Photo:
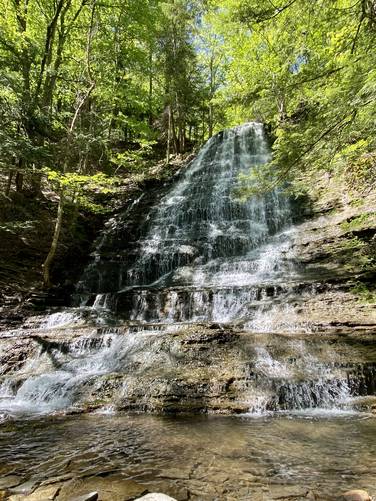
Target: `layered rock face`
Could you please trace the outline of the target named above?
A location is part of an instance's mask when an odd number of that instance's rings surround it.
[[[8,405],[8,412],[26,411],[36,413],[76,407],[78,411],[111,406],[115,409],[172,413],[179,412],[254,413],[283,410],[293,411],[319,407],[329,409],[372,408],[374,401],[369,396],[375,394],[376,352],[372,334],[322,335],[314,338],[309,334],[270,334],[246,332],[230,326],[198,325],[138,331],[131,327],[55,329],[50,332],[34,331],[32,335],[3,337],[1,354],[3,413]]]
[[[1,337],[1,375],[0,398],[4,416],[23,410],[40,411],[75,407],[79,409],[110,405],[123,409],[169,412],[208,412],[235,413],[346,407],[353,405],[373,405],[357,399],[375,394],[374,371],[376,360],[373,338],[376,325],[375,310],[371,300],[363,304],[355,292],[371,280],[372,272],[362,253],[347,268],[341,260],[352,254],[356,245],[373,247],[373,215],[358,221],[361,209],[355,207],[351,213],[322,215],[308,222],[294,223],[300,217],[286,195],[278,191],[243,202],[237,198],[238,175],[259,171],[270,156],[262,125],[253,123],[222,132],[211,140],[152,208],[141,197],[124,213],[109,222],[96,247],[92,262],[85,271],[77,288],[76,307],[34,320],[21,330],[8,332]],[[132,228],[132,221],[144,221],[142,227]],[[149,210],[140,218],[139,213],[143,205]],[[338,243],[338,260],[331,260]]]

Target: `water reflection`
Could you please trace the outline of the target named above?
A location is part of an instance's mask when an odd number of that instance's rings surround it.
[[[140,482],[150,489],[160,490],[179,497],[179,492],[189,492],[192,499],[258,499],[273,499],[274,494],[299,487],[304,492],[312,489],[332,496],[352,487],[363,488],[376,495],[376,423],[375,419],[358,416],[323,418],[287,416],[258,418],[182,417],[178,418],[136,415],[89,415],[70,419],[60,418],[11,423],[0,428],[0,460],[8,471],[29,478],[44,479],[64,474],[93,475],[116,472]]]

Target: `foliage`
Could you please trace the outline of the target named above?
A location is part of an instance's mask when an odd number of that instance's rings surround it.
[[[323,0],[278,0],[271,2],[267,0],[226,0],[210,2],[218,20],[214,29],[223,39],[223,49],[227,55],[226,83],[221,90],[223,104],[226,108],[226,123],[231,124],[252,119],[260,120],[270,125],[273,133],[273,159],[261,175],[250,179],[249,194],[270,189],[286,181],[298,178],[301,172],[320,169],[344,176],[350,188],[366,187],[373,189],[376,183],[375,143],[376,97],[376,54],[372,47],[376,31],[373,2],[342,0],[327,2]]]
[[[146,172],[151,158],[161,159],[166,152],[166,173],[171,155],[191,150],[221,128],[252,120],[265,122],[273,147],[272,161],[240,179],[239,195],[245,197],[267,191],[277,186],[293,188],[301,194],[307,173],[323,171],[343,178],[349,190],[360,191],[373,190],[376,184],[376,53],[373,46],[376,29],[375,1],[368,0],[153,0],[34,0],[0,0],[0,121],[0,175],[6,197],[13,189],[22,192],[26,188],[37,197],[51,187],[61,195],[53,243],[56,250],[66,203],[95,212],[105,210],[98,202],[98,193],[113,190],[120,181]]]
[[[376,226],[376,213],[366,212],[349,220],[344,221],[341,225],[342,229],[347,232],[359,230],[370,227]]]
[[[202,80],[196,60],[194,34],[200,11],[199,5],[187,0],[121,0],[115,4],[106,0],[37,0],[0,0],[0,9],[6,14],[0,18],[0,117],[3,125],[0,134],[0,168],[4,172],[37,177],[44,168],[90,175],[100,171],[110,174],[126,164],[142,166],[142,158],[150,155],[150,148],[160,142],[166,142],[165,106],[171,105],[174,123],[175,151],[184,149],[185,137],[195,128],[201,128],[205,84]]]
[[[78,207],[83,208],[91,212],[98,213],[104,213],[109,210],[103,205],[94,201],[100,195],[108,194],[116,191],[116,186],[121,183],[121,179],[113,176],[109,177],[102,173],[98,173],[94,175],[84,175],[76,173],[62,173],[52,170],[44,169],[49,182],[56,192],[63,194],[65,200],[70,202]]]

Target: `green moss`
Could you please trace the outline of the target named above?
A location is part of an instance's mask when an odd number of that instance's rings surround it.
[[[361,282],[357,282],[351,290],[350,288],[350,292],[357,296],[358,296],[360,302],[369,304],[372,303],[376,303],[376,290],[374,289],[369,288],[365,283]]]
[[[355,198],[350,201],[350,205],[353,207],[361,207],[364,203],[364,199],[359,198]]]
[[[365,244],[362,240],[357,237],[352,237],[354,238],[349,238],[344,240],[341,242],[341,246],[343,250],[349,250],[362,249],[365,245]]]
[[[369,223],[375,222],[376,224],[376,217],[375,213],[363,213],[363,214],[345,221],[341,223],[341,227],[345,232],[359,230],[363,228],[367,227],[371,224]]]

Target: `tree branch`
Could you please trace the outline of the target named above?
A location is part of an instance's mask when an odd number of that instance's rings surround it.
[[[248,22],[252,21],[256,23],[256,24],[260,24],[264,22],[269,21],[275,18],[294,4],[298,0],[290,0],[288,3],[281,7],[277,7],[272,4],[274,8],[269,10],[260,11],[260,12],[253,11],[250,9],[248,14],[246,8],[241,20]]]

